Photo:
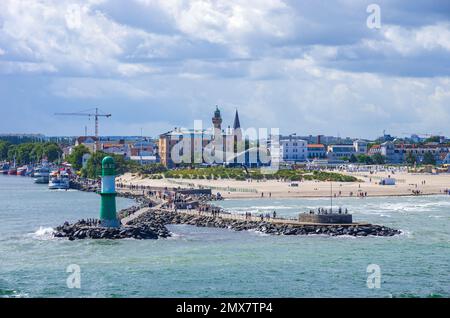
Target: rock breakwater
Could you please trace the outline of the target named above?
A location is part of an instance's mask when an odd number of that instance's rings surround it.
[[[81,220],[72,224],[65,222],[62,226],[58,226],[53,234],[54,237],[67,238],[70,240],[85,239],[123,239],[127,238],[142,239],[151,239],[166,238],[170,236],[169,231],[162,223],[142,222],[134,226],[124,226],[117,228],[109,228],[100,226],[99,220],[89,221]]]
[[[141,215],[129,223],[131,225],[145,224],[146,222],[164,224],[184,224],[202,227],[229,228],[236,231],[251,230],[255,230],[263,233],[277,235],[303,235],[320,234],[334,236],[344,235],[357,236],[393,236],[401,233],[401,231],[384,226],[369,224],[352,224],[344,225],[332,224],[328,225],[304,224],[290,224],[276,223],[265,221],[250,221],[238,220],[202,215],[196,215],[166,211],[150,211]]]

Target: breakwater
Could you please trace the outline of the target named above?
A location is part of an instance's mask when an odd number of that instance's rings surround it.
[[[72,224],[65,222],[62,226],[58,226],[53,234],[54,237],[67,238],[70,240],[83,239],[123,239],[127,238],[142,239],[151,239],[166,238],[170,236],[169,230],[161,222],[142,222],[135,225],[123,226],[119,228],[115,228],[101,227],[99,220],[81,220]]]
[[[120,239],[124,238],[147,239],[165,238],[170,236],[170,232],[165,226],[169,224],[184,224],[203,227],[225,228],[237,231],[252,230],[271,235],[305,235],[318,234],[334,236],[347,235],[360,237],[365,236],[394,236],[402,232],[385,226],[362,223],[333,224],[302,222],[280,218],[246,217],[221,211],[217,212],[213,206],[207,204],[208,208],[204,213],[204,204],[199,206],[197,210],[177,210],[176,199],[189,200],[196,199],[204,202],[204,194],[188,194],[168,191],[162,200],[160,192],[159,197],[146,195],[147,191],[138,189],[133,191],[120,190],[117,194],[123,197],[134,199],[139,203],[135,206],[123,210],[118,213],[119,218],[123,220],[123,226],[117,229],[100,227],[97,220],[88,222],[84,220],[71,224],[67,222],[55,229],[54,237],[66,237],[71,240],[88,238],[97,239]],[[93,184],[77,182],[75,187],[83,191],[96,191],[96,186]],[[127,217],[136,213],[137,216],[128,221]],[[158,204],[158,208],[154,208]]]
[[[401,231],[380,225],[366,224],[311,224],[277,223],[265,220],[261,221],[254,221],[242,220],[204,215],[197,215],[189,213],[177,212],[166,210],[157,210],[144,213],[132,221],[127,224],[135,226],[148,223],[151,224],[155,223],[172,224],[184,224],[202,227],[229,228],[236,231],[253,230],[268,234],[279,235],[302,235],[321,234],[335,236],[341,235],[360,236],[393,236],[401,233]]]

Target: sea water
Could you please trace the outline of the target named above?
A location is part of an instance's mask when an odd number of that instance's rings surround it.
[[[237,232],[225,229],[201,228],[186,225],[168,226],[174,235],[169,239],[151,240],[84,240],[74,241],[52,238],[52,229],[67,220],[72,222],[82,218],[98,218],[100,201],[98,194],[75,191],[51,191],[44,185],[35,185],[29,177],[0,176],[0,297],[247,297],[450,297],[450,196],[393,197],[385,198],[339,198],[332,201],[335,207],[342,206],[354,214],[354,220],[384,225],[403,230],[402,236],[382,237],[273,236],[251,231]],[[301,212],[320,207],[329,207],[330,199],[253,199],[249,200],[227,200],[216,203],[231,211],[259,213],[274,213],[288,217],[295,217]],[[367,270],[370,264],[376,264],[380,270],[380,288],[369,288],[367,282],[370,275]],[[68,288],[67,279],[71,273],[66,271],[72,265],[79,266],[80,288]],[[134,201],[118,198],[118,208],[130,207]]]

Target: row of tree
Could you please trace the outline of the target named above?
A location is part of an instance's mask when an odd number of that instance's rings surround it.
[[[348,158],[348,161],[352,163],[360,163],[369,165],[372,164],[384,164],[386,161],[384,156],[378,153],[375,154],[371,156],[363,154],[359,154],[359,155],[352,154],[350,158]]]
[[[122,174],[129,171],[136,172],[139,168],[139,164],[130,160],[126,160],[123,156],[119,155],[110,154],[100,151],[98,151],[90,155],[85,167],[83,167],[83,155],[90,153],[89,149],[83,145],[80,145],[73,148],[72,152],[66,159],[72,166],[76,170],[80,171],[82,176],[88,178],[95,179],[101,175],[101,162],[105,156],[110,156],[114,158],[116,167],[116,174]]]
[[[421,162],[420,163],[426,165],[434,165],[436,164],[436,160],[433,154],[429,152],[425,153]],[[409,152],[406,156],[405,160],[407,164],[412,165],[413,165],[420,162],[418,162],[418,158],[413,153]]]
[[[352,154],[350,158],[342,158],[352,163],[360,163],[369,165],[372,164],[386,164],[385,156],[381,155],[379,152],[371,156],[362,154],[358,155]],[[433,154],[428,152],[424,154],[421,162],[419,162],[418,157],[409,151],[406,156],[405,161],[408,165],[420,164],[429,165],[436,165],[436,160]]]
[[[0,161],[8,161],[12,162],[15,160],[17,165],[22,165],[26,164],[39,162],[43,159],[47,159],[48,161],[53,162],[57,161],[62,155],[62,151],[58,144],[51,142],[30,142],[18,144],[13,144],[8,141],[0,140]]]

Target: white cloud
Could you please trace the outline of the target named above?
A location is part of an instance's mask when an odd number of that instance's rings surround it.
[[[366,46],[370,49],[388,53],[394,51],[398,52],[405,56],[417,54],[422,50],[433,51],[431,50],[440,49],[450,51],[450,24],[446,23],[440,23],[440,24],[425,26],[413,29],[394,25],[384,25],[381,30],[382,34],[382,39],[365,39],[364,42]]]
[[[383,24],[381,30],[367,30],[364,19],[354,12],[360,7],[346,0],[342,7],[325,4],[314,10],[308,2],[272,0],[189,1],[179,0],[138,0],[126,3],[140,12],[130,13],[122,2],[102,0],[21,0],[1,0],[0,5],[0,74],[4,74],[5,99],[15,100],[14,89],[23,83],[10,84],[11,75],[24,74],[42,86],[26,88],[41,104],[57,105],[62,101],[103,102],[116,113],[126,115],[123,105],[145,109],[149,105],[163,111],[152,112],[154,121],[172,126],[191,125],[191,119],[200,116],[210,120],[209,107],[219,104],[231,114],[237,106],[245,124],[264,126],[274,125],[287,132],[336,134],[337,130],[362,136],[374,136],[382,130],[415,130],[446,129],[450,120],[449,99],[450,92],[448,52],[450,48],[450,27],[448,22],[434,22],[430,25]],[[164,28],[154,27],[155,12],[160,15]],[[108,9],[118,4],[124,8],[110,15]],[[119,124],[113,117],[111,126],[124,128],[125,124]],[[153,20],[133,24],[136,13],[142,20]],[[51,74],[50,80],[36,76]],[[401,70],[412,71],[407,76]]]
[[[6,74],[29,73],[39,74],[44,73],[55,73],[58,71],[54,65],[47,63],[22,62],[0,61],[0,74]]]
[[[75,4],[70,1],[59,1],[55,3],[45,1],[15,1],[5,0],[1,5],[0,17],[3,21],[3,26],[0,33],[0,43],[9,47],[8,51],[16,57],[11,61],[10,68],[17,64],[17,72],[26,71],[17,60],[21,59],[52,66],[52,70],[58,69],[62,75],[66,74],[70,75],[74,74],[99,76],[103,74],[111,76],[118,75],[128,76],[154,71],[149,67],[143,65],[124,63],[120,61],[128,53],[130,41],[149,41],[148,33],[116,23],[100,12],[92,9],[92,5],[100,3],[97,1],[85,1]]]
[[[209,1],[205,0],[181,1],[171,1],[161,0],[157,2],[161,8],[165,11],[179,30],[188,36],[193,38],[224,45],[228,45],[230,50],[238,56],[247,56],[249,51],[247,46],[255,44],[250,37],[263,37],[284,38],[291,34],[293,16],[288,5],[279,0],[253,1],[236,0],[232,1]],[[155,1],[142,0],[138,1],[147,5],[154,5]]]

